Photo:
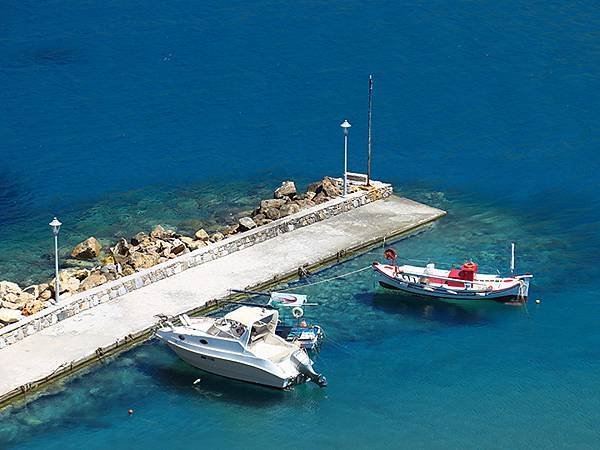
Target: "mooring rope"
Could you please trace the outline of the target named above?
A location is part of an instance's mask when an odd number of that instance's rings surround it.
[[[286,291],[293,291],[299,289],[316,285],[331,281],[364,271],[373,267],[370,265],[347,273],[322,280],[317,281],[312,283],[309,283],[298,286],[291,288],[286,289]]]

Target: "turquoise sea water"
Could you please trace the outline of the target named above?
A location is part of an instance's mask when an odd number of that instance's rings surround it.
[[[330,2],[201,2],[86,2],[4,3],[0,21],[0,112],[0,278],[31,282],[51,274],[52,240],[46,223],[56,214],[65,223],[61,236],[63,255],[81,238],[94,233],[106,242],[161,222],[185,231],[226,221],[231,214],[248,208],[287,177],[302,183],[341,171],[341,120],[350,120],[350,169],[363,171],[366,134],[366,89],[368,73],[375,73],[374,177],[393,182],[397,191],[450,212],[433,228],[394,245],[402,257],[457,262],[472,256],[486,269],[507,269],[510,240],[518,243],[518,268],[535,273],[532,297],[543,301],[523,309],[496,306],[481,308],[415,304],[376,287],[369,273],[306,290],[323,305],[314,314],[329,336],[316,362],[331,382],[325,390],[308,385],[282,393],[202,375],[200,385],[191,384],[200,375],[155,342],[141,346],[23,406],[0,413],[0,448],[182,448],[191,445],[341,448],[597,448],[600,438],[600,341],[597,279],[600,249],[598,125],[599,14],[596,2]],[[323,278],[360,268],[381,257],[379,249],[318,274]]]

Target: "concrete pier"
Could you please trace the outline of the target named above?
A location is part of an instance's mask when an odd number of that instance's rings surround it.
[[[306,265],[313,268],[366,249],[381,242],[414,230],[443,216],[446,212],[403,198],[392,196],[384,200],[377,200],[354,209],[274,237],[222,257],[204,263],[119,296],[60,321],[1,349],[0,354],[0,405],[28,393],[50,381],[69,374],[109,353],[123,349],[150,336],[157,321],[156,314],[175,315],[197,311],[214,305],[215,300],[227,297],[231,288],[258,288],[295,276],[299,267]]]

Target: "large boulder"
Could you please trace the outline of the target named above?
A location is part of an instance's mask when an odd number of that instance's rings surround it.
[[[278,208],[271,207],[266,210],[265,213],[266,218],[273,220],[276,220],[280,218],[281,216],[280,212]]]
[[[41,292],[48,287],[48,285],[44,283],[43,284],[37,285],[30,285],[23,289],[23,292],[25,292],[32,295],[34,299],[35,298],[38,298],[40,293]]]
[[[100,243],[96,238],[92,236],[80,243],[75,246],[71,253],[72,258],[87,259],[91,259],[97,257],[100,253],[102,247]]]
[[[0,306],[9,309],[17,310],[18,309],[22,309],[26,302],[35,298],[33,294],[23,290],[15,283],[3,281],[0,284]]]
[[[0,302],[0,306],[4,308],[13,309],[15,310],[23,308],[26,302],[26,300],[14,295],[15,294],[10,294],[7,296],[3,298],[5,299]]]
[[[239,223],[235,223],[235,224],[229,226],[219,231],[225,236],[233,235],[239,231],[243,231],[242,228]]]
[[[138,233],[134,235],[131,239],[131,244],[135,246],[137,246],[145,244],[150,242],[151,240],[150,236],[143,232],[138,232]]]
[[[160,240],[155,240],[156,249],[152,250],[146,248],[134,249],[132,252],[138,249],[140,253],[156,253],[165,257],[169,257],[173,245],[171,242]]]
[[[265,211],[269,209],[269,208],[273,208],[278,209],[286,203],[287,202],[283,199],[269,199],[265,200],[262,200],[260,204],[260,209],[261,211]]]
[[[74,271],[70,270],[64,270],[59,273],[59,287],[61,295],[66,292],[72,293],[77,291],[81,283],[80,279],[76,277]],[[53,278],[49,284],[50,289],[54,292],[56,283],[56,278]]]
[[[212,242],[216,242],[224,239],[224,237],[223,233],[219,232],[214,232],[210,237],[210,241]]]
[[[205,241],[209,240],[210,237],[208,233],[202,228],[197,231],[196,231],[195,235],[196,239],[200,240]]]
[[[240,231],[245,231],[250,230],[256,227],[256,224],[252,218],[248,217],[241,217],[238,222],[240,227]]]
[[[102,284],[108,281],[107,277],[103,273],[99,271],[94,271],[86,278],[81,282],[79,289],[80,291],[84,291],[93,288]]]
[[[321,181],[314,182],[308,185],[307,189],[307,193],[310,192],[312,192],[316,194],[322,183],[322,179]]]
[[[0,298],[4,295],[8,293],[18,294],[21,292],[21,288],[15,283],[7,281],[0,281]]]
[[[309,207],[315,206],[315,202],[311,200],[307,199],[299,199],[301,200],[296,200],[295,203],[302,209],[311,208]]]
[[[36,313],[40,311],[44,308],[44,303],[42,300],[36,299],[28,302],[27,303],[23,308],[21,312],[23,316],[28,316]]]
[[[171,249],[170,250],[171,255],[178,256],[185,253],[189,252],[188,249],[185,244],[181,239],[177,238],[173,240]]]
[[[321,204],[326,202],[330,200],[331,198],[326,195],[323,191],[319,193],[311,200],[316,204]]]
[[[160,255],[153,253],[146,253],[134,252],[130,257],[130,263],[133,268],[137,270],[148,268],[158,264]]]
[[[16,322],[23,318],[23,316],[19,310],[4,308],[0,308],[0,322],[7,325],[8,324]]]
[[[160,225],[157,225],[151,232],[150,234],[151,238],[165,240],[171,238],[177,237],[177,235],[175,231],[174,230],[166,229]]]
[[[279,211],[281,217],[285,217],[292,214],[296,213],[300,211],[300,207],[297,204],[293,203],[287,203],[281,207]]]
[[[126,262],[130,254],[130,245],[125,238],[121,238],[114,246],[110,248],[111,254],[113,258],[115,263],[122,263]]]
[[[200,239],[195,240],[192,238],[187,236],[183,236],[179,239],[191,250],[196,250],[207,245],[205,241],[203,240],[198,240]]]
[[[337,181],[329,177],[325,177],[322,181],[320,186],[316,192],[318,194],[322,192],[329,197],[334,197],[342,195],[342,191],[340,187],[338,187]]]
[[[296,187],[294,181],[284,181],[281,186],[274,191],[274,199],[280,199],[286,197],[293,197],[296,193]]]
[[[53,294],[52,290],[48,287],[48,288],[40,292],[38,299],[45,301],[49,300],[54,297]]]

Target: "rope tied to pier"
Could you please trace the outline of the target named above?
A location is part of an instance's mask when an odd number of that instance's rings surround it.
[[[316,285],[342,278],[351,275],[367,270],[373,267],[370,265],[344,274],[343,274],[332,277],[322,280],[317,281],[312,283],[309,283],[294,287],[285,289],[287,291],[294,291],[299,289]]]

